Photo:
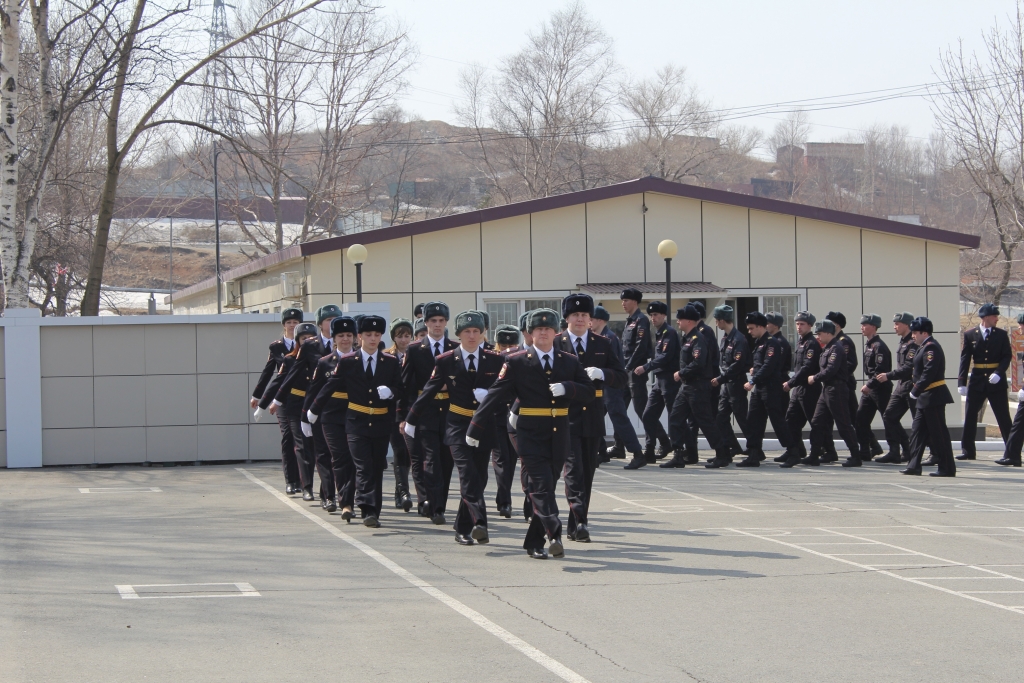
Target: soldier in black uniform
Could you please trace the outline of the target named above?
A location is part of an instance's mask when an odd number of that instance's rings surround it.
[[[783,382],[782,365],[782,348],[777,339],[767,332],[767,317],[758,310],[747,314],[745,321],[749,335],[754,341],[751,378],[744,386],[750,397],[747,421],[749,430],[747,434],[747,458],[736,466],[757,467],[764,458],[763,441],[767,424],[770,419],[780,444],[787,449],[791,446],[785,419],[786,399],[782,387]]]
[[[605,408],[603,393],[606,387],[626,388],[629,379],[608,339],[589,330],[595,305],[592,297],[586,294],[571,294],[562,300],[562,314],[569,326],[556,338],[554,346],[557,350],[575,355],[595,387],[595,399],[587,403],[575,402],[570,407],[570,428],[572,447],[564,468],[565,494],[570,508],[567,521],[567,536],[571,540],[589,543],[588,514],[594,477],[605,442]]]
[[[913,337],[919,348],[914,358],[913,387],[910,396],[916,403],[910,442],[910,460],[906,468],[900,473],[910,475],[920,475],[925,446],[931,449],[933,459],[937,461],[938,469],[929,476],[955,477],[956,467],[945,417],[945,406],[954,402],[945,381],[945,360],[942,348],[932,336],[933,326],[929,318],[919,317],[911,322],[910,327]]]
[[[714,356],[708,349],[707,339],[697,328],[700,314],[691,303],[677,310],[676,317],[680,335],[679,369],[675,376],[681,383],[669,416],[669,429],[675,454],[672,467],[680,467],[695,461],[696,451],[692,445],[698,440],[689,423],[691,420],[704,434],[710,446],[716,453],[715,459],[707,464],[708,467],[721,467],[729,465],[728,450],[719,436],[711,409],[713,392],[710,380],[718,374],[718,366],[711,364]]]
[[[495,475],[496,489],[495,501],[498,513],[503,517],[510,518],[512,506],[511,489],[516,467],[517,455],[510,439],[508,420],[511,402],[497,408],[495,415],[496,443],[491,452],[491,460]],[[518,329],[512,325],[501,325],[495,330],[496,350],[505,358],[512,353],[520,351]]]
[[[625,370],[629,373],[629,382],[633,408],[638,417],[642,418],[648,396],[646,376],[633,374],[635,368],[647,362],[651,356],[651,340],[650,321],[639,308],[643,294],[635,288],[626,288],[620,294],[621,305],[627,316],[622,336],[622,340]],[[647,434],[646,441],[649,447],[652,443],[653,435]]]
[[[1018,404],[1009,437],[1006,443],[1003,457],[995,461],[998,465],[1021,467],[1022,463],[1021,452],[1024,445],[1024,410],[1019,403],[1024,399],[1024,390],[1020,390],[1017,397]],[[1024,334],[1024,313],[1017,315],[1018,334]]]
[[[334,318],[340,317],[344,315],[341,309],[337,305],[329,304],[318,309],[316,313],[317,319],[317,325],[319,329],[320,355],[326,355],[332,351],[331,324]]]
[[[383,503],[383,475],[387,465],[387,455],[391,426],[395,418],[395,402],[404,392],[400,367],[396,358],[381,351],[379,347],[381,338],[387,327],[387,322],[381,316],[367,315],[360,320],[358,329],[360,342],[360,349],[339,359],[335,373],[324,386],[314,401],[313,415],[322,412],[322,406],[336,393],[346,393],[349,401],[346,413],[346,433],[356,475],[356,489],[355,502],[360,509],[364,525],[373,528],[380,527],[379,519]]]
[[[793,366],[793,353],[792,346],[788,339],[783,332],[783,328],[785,324],[785,317],[781,314],[777,312],[768,312],[766,315],[767,324],[766,329],[779,343],[782,351],[782,361],[781,366],[783,380],[788,379]]]
[[[414,337],[414,341],[420,341],[427,336],[427,330],[426,325],[422,318],[415,318],[413,322]]]
[[[295,347],[294,328],[303,321],[303,311],[297,308],[289,308],[282,312],[283,335],[281,339],[276,339],[270,344],[268,358],[250,398],[250,408],[258,408],[257,413],[261,414],[258,407],[269,383],[281,366],[285,355]],[[281,432],[282,467],[286,482],[286,493],[290,495],[301,491],[300,478],[294,450],[294,440],[288,421],[279,417],[278,421]]]
[[[648,442],[648,447],[644,454],[646,462],[651,463],[668,454],[672,449],[669,437],[661,423],[661,417],[666,407],[672,408],[680,384],[674,380],[674,374],[679,365],[679,334],[669,325],[667,320],[668,308],[664,302],[655,301],[648,304],[646,313],[650,316],[655,332],[655,353],[654,358],[634,369],[633,374],[639,376],[653,371],[654,379],[642,418],[645,434],[654,436]],[[653,444],[654,439],[660,444],[659,452],[654,451]]]
[[[643,450],[640,444],[634,427],[628,416],[627,407],[631,390],[612,387],[605,387],[603,397],[608,418],[612,425],[614,440],[613,445],[604,451],[602,462],[609,462],[612,458],[623,459],[627,451],[634,457],[642,457]],[[595,306],[591,324],[595,333],[607,338],[612,344],[614,353],[625,370],[625,362],[622,342],[608,325],[610,313],[603,306]]]
[[[448,404],[448,395],[440,391],[434,398],[434,408],[429,411],[424,409],[420,414],[415,438],[407,439],[413,478],[418,481],[418,514],[431,518],[436,525],[444,524],[449,485],[454,464],[449,448],[443,444],[443,432]],[[450,316],[448,306],[442,302],[429,302],[423,306],[428,333],[421,341],[409,345],[402,368],[405,398],[399,400],[398,417],[403,423],[409,407],[423,389],[433,372],[435,357],[457,347],[459,343],[447,338],[444,333]],[[426,493],[426,499],[422,499],[421,488]]]
[[[696,329],[702,333],[708,345],[708,349],[712,356],[711,359],[712,367],[717,369],[720,364],[719,346],[716,333],[713,328],[707,325],[705,321],[707,314],[705,304],[699,300],[693,300],[691,303],[698,312],[700,318]],[[713,417],[717,417],[718,405],[718,395],[716,390],[712,395],[711,408]],[[696,434],[696,428],[692,431]]]
[[[796,350],[796,365],[792,376],[783,385],[783,390],[789,393],[789,400],[786,416],[787,429],[792,443],[782,456],[775,458],[775,462],[781,462],[783,468],[792,468],[808,455],[803,442],[802,431],[813,417],[820,395],[821,383],[808,383],[808,379],[820,370],[821,345],[812,332],[816,317],[808,311],[801,311],[795,315],[795,325],[800,338]],[[820,462],[820,453],[812,452],[813,462]]]
[[[534,346],[524,351],[509,355],[495,383],[477,409],[467,433],[467,443],[475,447],[486,434],[487,426],[497,408],[515,397],[519,403],[515,426],[517,447],[526,475],[529,494],[532,505],[532,516],[523,547],[532,558],[546,559],[549,553],[543,548],[547,538],[551,555],[559,557],[564,554],[555,491],[555,486],[571,447],[569,409],[572,401],[590,405],[595,397],[594,385],[574,353],[567,353],[553,347],[560,316],[549,310],[532,311],[529,324]]]
[[[867,380],[861,390],[860,404],[855,415],[855,424],[862,455],[869,460],[873,455],[873,434],[871,425],[876,413],[884,412],[890,399],[893,386],[891,382],[878,380],[878,375],[890,372],[892,367],[892,357],[889,348],[877,333],[881,323],[880,315],[866,314],[861,318],[860,325],[864,341],[863,364],[865,376]]]
[[[845,315],[841,312],[830,311],[825,317],[835,325],[837,343],[842,344],[846,353],[848,396],[849,407],[848,412],[852,421],[856,413],[858,404],[856,371],[858,367],[860,351],[854,341],[844,332],[847,322]],[[837,462],[838,458],[831,427],[826,435],[820,460],[824,463]]]
[[[456,315],[456,335],[460,341],[459,347],[436,357],[432,376],[406,415],[405,432],[411,439],[415,437],[420,411],[432,413],[435,396],[444,390],[450,398],[444,431],[444,443],[449,446],[459,473],[461,499],[454,525],[456,542],[465,546],[488,543],[489,539],[484,492],[487,481],[487,464],[496,441],[495,410],[488,416],[474,413],[497,378],[504,362],[502,355],[482,348],[485,321],[480,311],[470,310]],[[472,419],[481,426],[476,445],[468,444],[465,435]]]
[[[331,344],[333,351],[319,359],[313,373],[303,404],[303,413],[309,421],[301,425],[305,435],[313,439],[316,469],[320,479],[320,497],[321,507],[329,513],[336,511],[338,493],[343,487],[342,477],[350,474],[351,470],[346,467],[344,462],[339,462],[336,469],[333,454],[326,440],[323,425],[328,418],[318,424],[315,420],[309,420],[308,412],[314,400],[336,368],[340,356],[350,352],[356,331],[355,322],[352,318],[343,316],[331,319]],[[344,419],[344,411],[337,406],[331,406],[332,421],[340,421]]]
[[[893,319],[894,329],[901,339],[896,353],[895,368],[875,377],[881,382],[889,381],[894,385],[891,396],[883,414],[883,419],[889,451],[885,456],[879,458],[876,462],[883,463],[894,463],[907,462],[909,458],[909,438],[901,423],[902,418],[908,410],[913,411],[915,406],[909,397],[912,387],[913,361],[918,348],[913,339],[909,326],[914,318],[909,312],[896,313]]]
[[[961,440],[962,454],[955,458],[959,460],[974,460],[976,456],[975,447],[978,414],[984,402],[988,401],[1005,444],[1011,429],[1011,419],[1009,414],[1007,374],[1012,360],[1012,349],[1009,336],[1005,330],[997,327],[999,310],[994,304],[985,304],[979,309],[980,325],[964,332],[959,368],[958,391],[961,396],[966,396],[963,431]]]
[[[402,509],[406,512],[410,512],[412,504],[409,489],[410,460],[404,432],[402,432],[401,423],[396,410],[396,421],[392,426],[390,443],[393,454],[393,461],[392,465],[395,479],[395,491],[394,496],[396,509]],[[403,364],[406,351],[413,338],[413,322],[404,318],[396,318],[391,321],[390,328],[390,335],[393,343],[385,352],[395,356],[401,366]]]
[[[731,418],[733,415],[741,432],[746,437],[748,407],[747,394],[743,387],[746,380],[747,369],[751,367],[751,357],[746,337],[735,327],[733,307],[726,305],[715,307],[713,314],[717,327],[724,333],[720,342],[719,355],[720,359],[718,376],[712,379],[712,386],[718,390],[718,408],[716,423],[720,434],[729,450],[729,459],[743,450],[733,430]]]
[[[839,341],[837,328],[832,320],[825,320],[815,324],[815,332],[822,347],[819,363],[820,371],[808,378],[808,384],[821,384],[822,390],[811,423],[812,455],[802,463],[812,465],[820,464],[815,461],[816,453],[822,452],[826,439],[830,434],[834,422],[850,452],[850,457],[843,463],[843,467],[856,467],[861,465],[860,449],[849,411],[848,382],[846,352],[846,346]]]

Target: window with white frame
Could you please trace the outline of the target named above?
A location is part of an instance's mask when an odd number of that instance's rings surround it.
[[[781,330],[783,335],[790,341],[791,345],[796,346],[797,341],[797,335],[795,327],[795,315],[798,311],[800,300],[799,295],[766,295],[762,297],[762,311],[767,313],[773,311],[782,315],[785,321]]]
[[[519,307],[519,302],[515,301],[487,301],[486,306],[490,324],[489,335],[490,341],[494,341],[495,330],[502,325],[509,324],[518,327]]]

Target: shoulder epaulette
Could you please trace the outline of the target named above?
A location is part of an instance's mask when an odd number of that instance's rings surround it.
[[[453,355],[455,350],[456,349],[453,349],[439,354],[436,358],[437,359],[445,358]]]
[[[524,349],[515,352],[508,355],[507,358],[512,358],[524,355],[524,354],[528,353],[528,351]]]
[[[396,356],[393,354],[383,351],[381,351],[381,356],[391,358],[397,360]]]
[[[355,356],[358,355],[358,351],[351,351],[341,356],[340,356],[339,360],[342,359],[347,359]]]
[[[481,352],[489,355],[501,357],[503,355],[502,354],[494,350],[481,347],[480,350]]]

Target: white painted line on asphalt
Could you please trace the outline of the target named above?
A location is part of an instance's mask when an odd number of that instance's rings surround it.
[[[728,507],[745,512],[753,512],[743,507],[727,503],[720,502],[705,498],[669,487],[649,483],[598,469],[596,471],[606,475],[618,478],[623,480],[669,491],[690,497],[704,502]]]
[[[116,588],[123,599],[185,599],[208,598],[253,597],[260,597],[260,593],[250,584],[245,582],[237,582],[233,583],[203,583],[181,584],[147,584],[117,585]],[[234,586],[238,592],[220,594],[210,593],[205,593],[157,595],[139,595],[135,588],[175,588],[204,587],[209,586]]]
[[[935,497],[946,499],[962,503],[966,503],[976,505],[1007,512],[1017,512],[1020,510],[1015,510],[997,505],[993,505],[942,495],[908,486],[892,483],[890,485],[901,489]]]
[[[259,479],[243,468],[235,468],[251,481],[260,486],[291,508],[330,533],[366,555],[412,585],[418,588],[545,668],[563,680],[573,683],[590,683],[587,679],[490,620],[483,615],[416,576],[370,546],[343,532],[332,524],[299,505],[271,485]]]
[[[600,490],[596,488],[592,488],[592,491],[611,498],[620,502],[622,502],[635,507],[645,508],[657,512],[662,513],[667,512],[660,508],[646,505],[633,501],[625,499],[620,497]]]
[[[162,492],[162,488],[156,487],[91,487],[83,488],[79,487],[79,492],[84,494],[95,493],[139,493]]]

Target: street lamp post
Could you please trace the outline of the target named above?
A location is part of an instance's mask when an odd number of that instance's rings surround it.
[[[169,235],[169,286],[168,288],[171,292],[169,296],[171,313],[173,314],[173,215],[168,216],[170,222]]]
[[[347,258],[356,268],[357,303],[362,303],[362,277],[361,272],[362,264],[366,261],[368,253],[366,247],[360,244],[352,244],[347,251]]]
[[[665,261],[666,305],[671,316],[672,305],[671,300],[672,293],[671,264],[672,258],[676,255],[678,250],[675,242],[669,238],[660,242],[657,248],[657,252]]]
[[[219,154],[217,140],[213,140],[213,168],[214,202],[215,238],[215,260],[217,295],[217,313],[222,314],[222,292],[221,269],[220,231],[219,212],[218,166],[218,158]]]

